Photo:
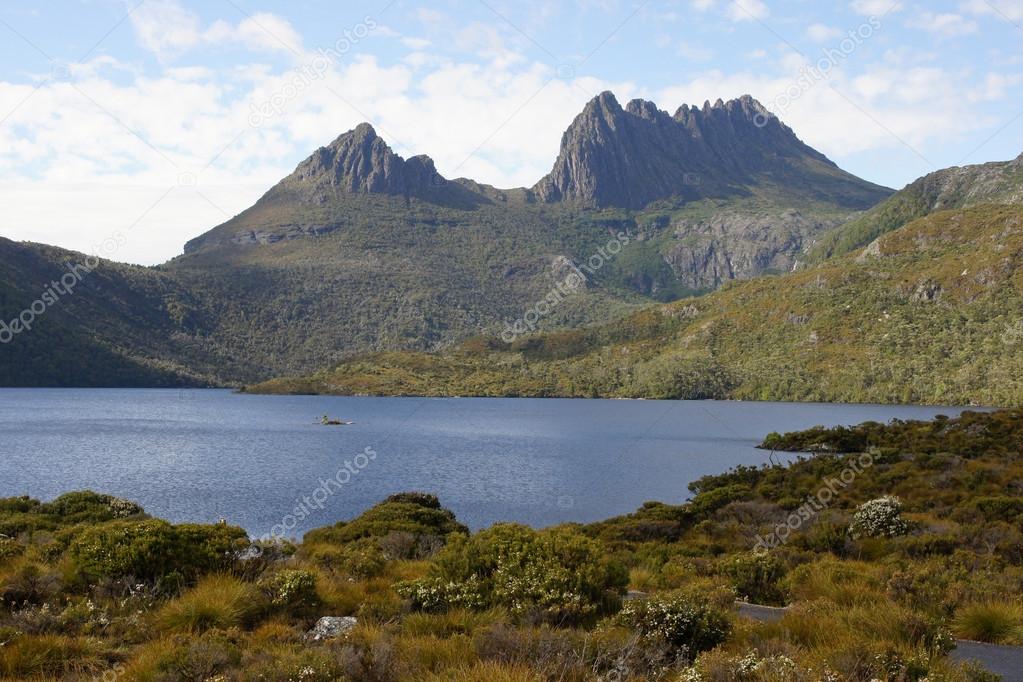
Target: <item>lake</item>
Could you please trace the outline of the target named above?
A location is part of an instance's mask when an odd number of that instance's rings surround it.
[[[763,464],[771,454],[754,448],[767,433],[830,425],[959,414],[960,408],[696,401],[637,401],[542,399],[451,399],[240,395],[222,390],[0,389],[0,497],[26,495],[47,500],[69,490],[90,489],[136,500],[152,515],[175,521],[215,522],[222,517],[258,536],[273,533],[299,537],[304,531],[353,517],[391,493],[412,490],[431,491],[465,523],[475,529],[506,519],[541,527],[566,521],[594,521],[633,511],[645,501],[683,502],[691,480],[743,464]],[[356,423],[331,428],[317,423],[324,413]]]

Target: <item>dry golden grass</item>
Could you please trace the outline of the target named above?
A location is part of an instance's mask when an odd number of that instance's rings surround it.
[[[166,604],[157,614],[156,621],[159,628],[164,631],[183,632],[200,632],[213,628],[224,629],[241,626],[249,622],[260,608],[260,595],[255,586],[231,576],[213,575],[202,579],[196,586],[178,598]]]
[[[1023,644],[1023,608],[1015,603],[990,601],[971,604],[958,609],[954,623],[954,632],[959,638],[1001,644]]]
[[[0,649],[0,679],[55,679],[73,675],[89,675],[102,672],[109,667],[100,642],[94,639],[53,634],[23,635]]]

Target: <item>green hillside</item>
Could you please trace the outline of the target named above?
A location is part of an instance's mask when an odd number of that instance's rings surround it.
[[[220,355],[205,342],[199,330],[203,323],[196,297],[172,277],[158,270],[102,261],[90,272],[80,268],[90,260],[83,254],[43,245],[19,243],[0,238],[0,329],[17,329],[0,335],[0,386],[174,386],[220,384],[241,372],[240,363]],[[66,276],[69,288],[60,284]]]
[[[936,213],[881,237],[868,249],[793,273],[733,284],[707,296],[651,307],[615,322],[579,330],[527,337],[510,344],[483,337],[441,354],[387,353],[362,357],[305,378],[276,380],[249,389],[258,391],[363,394],[574,396],[649,398],[715,398],[1006,405],[1023,405],[1023,270],[1019,270],[1023,240],[1023,207],[984,206]]]
[[[819,262],[827,258],[847,253],[867,245],[879,236],[936,211],[990,204],[1023,205],[1023,153],[1016,160],[1007,162],[996,162],[970,166],[944,169],[920,178],[867,212],[823,236],[808,254],[808,262]]]

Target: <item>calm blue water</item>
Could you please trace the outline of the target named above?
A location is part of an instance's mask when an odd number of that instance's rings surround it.
[[[354,516],[391,493],[409,490],[432,491],[467,524],[476,529],[505,519],[540,526],[566,521],[594,521],[634,510],[648,499],[676,503],[686,500],[689,481],[739,465],[764,463],[769,455],[753,448],[768,432],[895,418],[928,418],[938,413],[957,414],[956,409],[775,403],[505,399],[450,399],[250,396],[217,390],[0,389],[0,497],[26,494],[45,500],[70,490],[91,489],[137,500],[153,515],[175,521],[214,522],[222,517],[258,536],[287,527],[290,536]],[[324,427],[315,423],[323,413],[357,422],[352,426]],[[306,495],[314,504],[304,520],[287,517]],[[317,493],[322,480],[334,478],[348,460],[353,470]],[[376,456],[356,459],[368,447]]]

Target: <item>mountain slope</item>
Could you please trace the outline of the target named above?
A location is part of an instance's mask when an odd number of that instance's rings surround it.
[[[509,345],[482,339],[442,355],[381,354],[354,360],[306,379],[277,381],[254,388],[259,391],[449,395],[503,395],[704,398],[1007,405],[1023,404],[1023,207],[981,206],[935,213],[879,238],[871,248],[784,276],[737,283],[709,295],[644,310],[619,321],[587,329],[530,337]]]
[[[810,262],[818,262],[829,257],[844,254],[867,245],[880,235],[898,228],[916,219],[936,211],[990,204],[1023,205],[1023,153],[1013,161],[988,163],[977,165],[944,169],[920,178],[861,216],[823,236],[807,257]]]
[[[197,315],[196,298],[175,280],[155,269],[130,266],[105,261],[91,262],[86,255],[43,245],[19,243],[0,238],[0,329],[12,331],[0,333],[0,386],[173,386],[221,384],[233,377],[246,376],[235,360],[217,355],[195,332],[204,323]],[[96,266],[92,270],[83,269],[86,264]]]

